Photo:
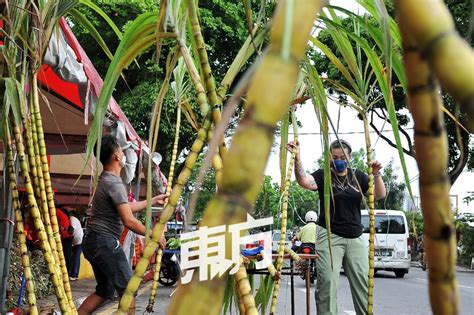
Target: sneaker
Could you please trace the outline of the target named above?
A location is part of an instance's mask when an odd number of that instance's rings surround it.
[[[69,280],[72,281],[76,281],[79,279],[76,277],[69,277]]]

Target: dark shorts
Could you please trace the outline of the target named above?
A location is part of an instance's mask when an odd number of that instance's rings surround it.
[[[89,230],[84,234],[83,247],[83,251],[85,258],[91,263],[97,284],[95,292],[98,296],[108,299],[112,299],[116,290],[118,295],[122,296],[129,281],[132,276],[132,271],[129,263],[126,258],[125,254],[117,239],[111,236],[105,235]]]

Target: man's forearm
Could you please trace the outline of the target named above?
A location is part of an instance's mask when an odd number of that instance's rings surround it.
[[[130,207],[132,212],[135,213],[135,212],[139,212],[145,209],[147,204],[147,200],[141,200],[143,201],[135,202],[129,202]]]

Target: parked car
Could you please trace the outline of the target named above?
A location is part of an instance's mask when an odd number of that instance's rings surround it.
[[[272,251],[273,253],[277,253],[279,249],[280,238],[281,236],[281,231],[279,230],[274,230],[272,234]],[[288,231],[287,230],[285,241],[285,247],[291,248],[291,244],[292,236],[290,232]]]

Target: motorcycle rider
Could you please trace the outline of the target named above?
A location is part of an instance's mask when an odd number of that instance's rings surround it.
[[[306,225],[302,227],[298,233],[297,233],[293,239],[293,242],[300,240],[302,244],[303,243],[308,243],[315,244],[316,240],[317,224],[316,224],[318,217],[317,213],[314,211],[308,211],[305,216]]]

